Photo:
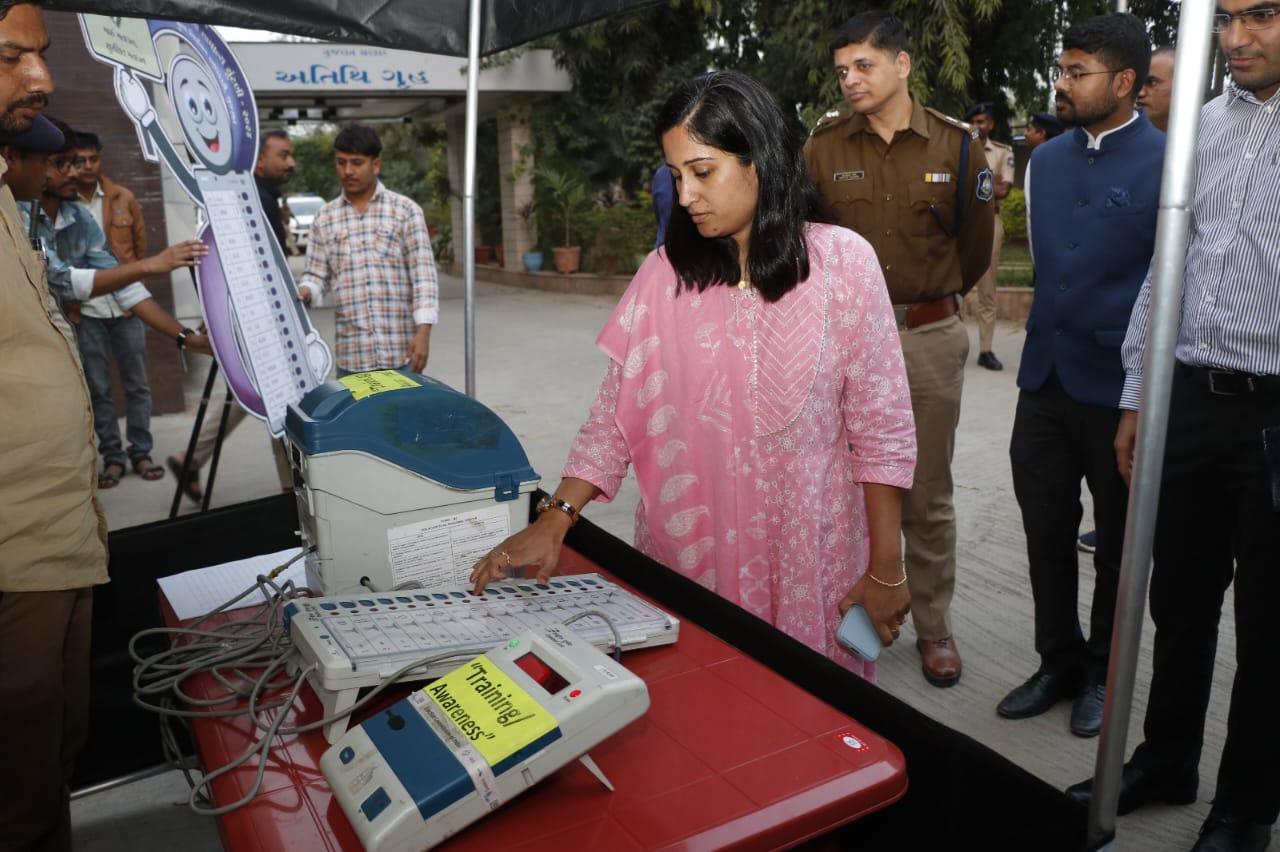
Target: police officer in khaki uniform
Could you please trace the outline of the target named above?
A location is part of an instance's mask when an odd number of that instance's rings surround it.
[[[990,266],[976,286],[977,315],[979,330],[979,352],[977,363],[984,368],[995,371],[1003,370],[1003,366],[992,350],[997,307],[996,285],[1004,232],[1000,212],[1000,201],[1006,197],[1015,179],[1014,153],[1010,146],[992,140],[989,136],[995,125],[992,102],[982,102],[972,106],[966,111],[965,120],[976,130],[983,145],[985,160],[993,174],[994,227]]]
[[[904,572],[912,597],[912,612],[925,678],[936,686],[952,686],[961,676],[961,663],[948,615],[955,582],[955,520],[950,469],[959,414],[964,367],[969,351],[968,334],[958,315],[959,298],[976,284],[990,263],[993,181],[978,139],[964,125],[917,103],[907,90],[911,64],[906,33],[900,20],[884,11],[867,11],[842,25],[832,42],[835,70],[849,107],[826,114],[805,145],[805,160],[822,196],[839,223],[860,233],[876,250],[897,315],[916,421],[918,452],[914,486],[904,502],[902,524],[906,546]],[[903,578],[873,577],[879,582],[896,583]]]

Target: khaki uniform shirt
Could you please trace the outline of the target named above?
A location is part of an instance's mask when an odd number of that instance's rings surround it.
[[[805,160],[822,199],[839,224],[857,232],[870,242],[879,258],[891,298],[898,305],[928,302],[971,289],[990,265],[993,225],[991,172],[975,134],[964,125],[914,101],[910,125],[887,144],[871,128],[866,117],[842,110],[826,114],[804,146]],[[970,145],[966,174],[960,175],[961,145]],[[962,208],[959,232],[955,232],[957,203]]]
[[[97,461],[91,404],[73,334],[47,287],[43,260],[30,248],[12,192],[7,186],[0,189],[0,592],[61,591],[107,582],[106,557],[107,524],[96,498]],[[8,166],[0,157],[0,178]]]
[[[1013,150],[1010,146],[988,139],[984,146],[986,161],[994,176],[1011,187],[1015,179],[1015,159]],[[994,204],[997,214],[1000,208],[999,199],[994,199]]]

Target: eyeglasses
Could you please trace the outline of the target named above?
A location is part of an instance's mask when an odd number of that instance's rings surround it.
[[[1076,69],[1066,69],[1056,65],[1050,69],[1050,81],[1055,84],[1064,77],[1073,85],[1079,82],[1081,78],[1094,75],[1103,74],[1116,74],[1126,69],[1120,69],[1096,71],[1080,71]]]
[[[73,168],[77,169],[83,167],[85,163],[85,159],[81,157],[65,158],[55,157],[48,162],[58,171],[65,172]]]
[[[1230,29],[1232,22],[1236,19],[1240,20],[1246,30],[1262,30],[1271,28],[1280,9],[1272,8],[1257,8],[1233,14],[1223,13],[1213,14],[1212,32],[1220,34]]]

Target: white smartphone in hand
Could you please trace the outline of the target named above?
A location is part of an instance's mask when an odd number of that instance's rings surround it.
[[[864,607],[855,604],[847,610],[837,630],[836,640],[866,662],[876,662],[883,646],[875,628]]]

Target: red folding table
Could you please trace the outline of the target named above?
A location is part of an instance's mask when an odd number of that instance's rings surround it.
[[[622,662],[646,682],[652,703],[646,715],[594,749],[590,754],[616,789],[612,793],[576,761],[440,846],[448,850],[681,849],[765,849],[791,846],[898,801],[908,788],[904,760],[898,748],[697,625],[683,619],[677,644],[625,653]],[[223,843],[228,850],[360,850],[360,843],[318,768],[327,744],[319,730],[302,735],[278,737],[259,793],[251,803],[217,819]],[[257,735],[247,718],[195,720],[192,726],[198,757],[206,771],[221,766],[250,746]],[[219,805],[238,800],[250,790],[258,764],[254,760],[212,783],[213,799]],[[303,724],[322,717],[318,699],[304,684],[287,724]],[[562,573],[606,572],[566,547],[561,564]],[[184,687],[196,698],[224,694],[212,677],[202,674]],[[162,610],[169,625],[179,624],[162,595]],[[410,691],[405,685],[391,689],[393,701]],[[244,609],[229,618],[244,618]]]

